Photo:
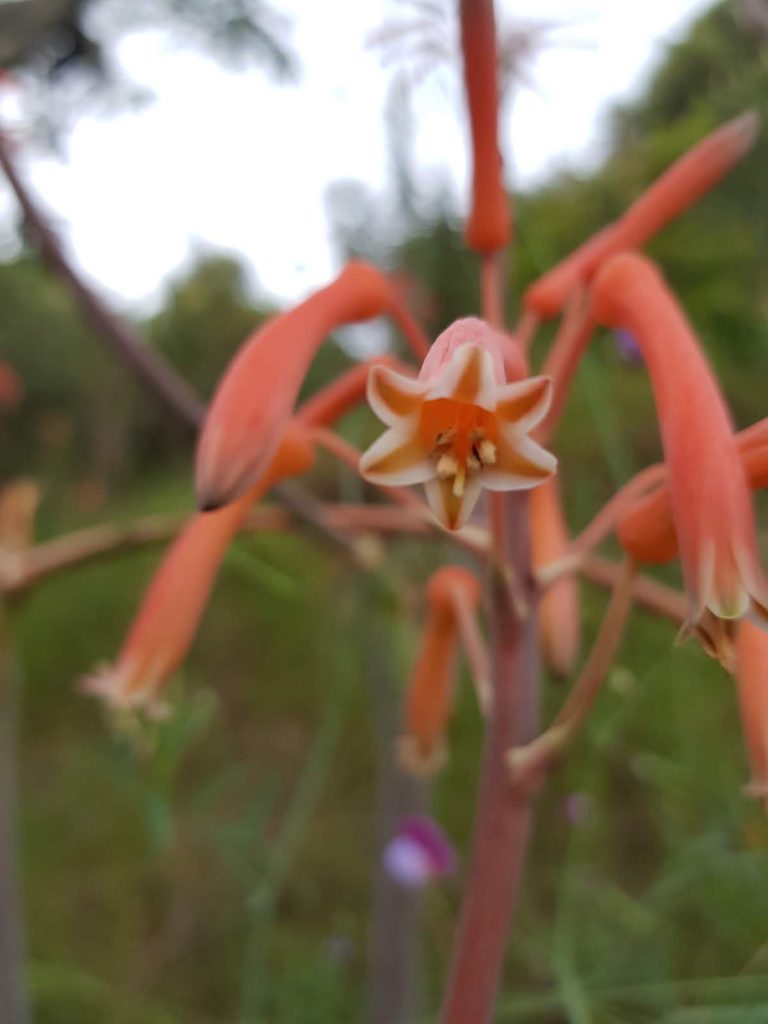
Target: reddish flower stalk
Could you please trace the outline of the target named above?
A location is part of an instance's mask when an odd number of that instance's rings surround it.
[[[556,430],[565,407],[578,365],[594,333],[595,323],[585,295],[581,287],[576,287],[568,299],[564,315],[542,368],[542,373],[553,378],[553,400],[547,415],[537,431],[537,438],[544,442],[551,438]]]
[[[219,510],[194,516],[175,539],[154,576],[114,665],[100,669],[83,683],[85,691],[102,697],[115,707],[159,709],[161,689],[185,659],[206,606],[226,548],[241,527],[253,503],[281,479],[304,472],[314,461],[314,453],[303,428],[290,425],[285,429],[272,464],[257,485],[234,502]]]
[[[236,499],[257,482],[270,462],[312,359],[325,337],[337,327],[388,313],[402,323],[409,320],[390,281],[373,267],[353,261],[335,281],[312,295],[297,307],[276,317],[261,328],[244,344],[222,378],[206,417],[197,452],[196,473],[200,506],[204,509],[213,509]],[[425,342],[419,346],[420,353],[426,353],[427,347]]]
[[[497,61],[494,11],[492,0],[460,0],[460,18],[465,87],[471,132],[472,154],[472,200],[470,213],[465,230],[465,238],[470,248],[485,255],[506,248],[511,238],[511,218],[509,201],[503,185],[502,165],[497,136],[498,106]],[[497,293],[499,304],[502,297]]]
[[[605,227],[584,243],[562,262],[548,271],[528,288],[524,296],[524,306],[544,318],[556,317],[578,285],[585,285],[607,259],[621,251],[642,246],[670,221],[680,215],[709,191],[744,157],[754,143],[760,122],[754,113],[748,112],[724,124],[707,136],[671,165],[663,175],[641,195],[617,221]]]
[[[736,619],[749,610],[764,618],[768,596],[758,561],[754,520],[749,490],[725,402],[686,319],[655,267],[644,256],[625,254],[612,259],[595,279],[592,295],[595,315],[602,324],[629,329],[643,351],[656,402],[669,481],[669,492],[690,607],[689,622],[708,646],[719,647],[706,623],[710,616],[722,620]]]
[[[495,572],[491,576],[492,709],[489,713],[475,824],[472,854],[451,972],[440,1019],[443,1024],[487,1024],[492,1018],[510,923],[514,914],[531,825],[530,793],[510,785],[505,756],[510,747],[527,744],[534,738],[538,719],[538,667],[535,618],[530,614],[522,618],[504,574]],[[535,601],[530,572],[526,498],[523,494],[504,495],[502,550],[507,553],[507,565],[519,580],[524,601],[530,608]]]
[[[608,671],[619,649],[632,603],[635,569],[631,559],[627,559],[618,572],[606,613],[587,660],[562,707],[550,727],[529,744],[511,749],[506,755],[513,784],[536,789],[541,785],[547,772],[560,757],[583,723],[599,692]]]

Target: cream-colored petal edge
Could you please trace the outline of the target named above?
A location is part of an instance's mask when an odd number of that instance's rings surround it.
[[[435,463],[426,456],[415,432],[398,427],[389,430],[376,440],[361,456],[359,466],[360,474],[369,482],[385,486],[405,486],[424,482],[435,475]],[[386,463],[384,468],[375,468],[382,463]],[[392,463],[391,468],[386,467],[387,462]]]

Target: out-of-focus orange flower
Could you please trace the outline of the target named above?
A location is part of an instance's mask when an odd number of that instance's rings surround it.
[[[493,0],[460,0],[461,37],[465,85],[470,124],[473,162],[472,167],[472,197],[471,208],[465,231],[466,243],[475,251],[487,253],[506,248],[511,236],[510,202],[505,192],[502,175],[502,165],[497,136],[498,107],[497,54]]]
[[[466,523],[483,487],[496,492],[534,487],[550,477],[556,468],[556,459],[527,435],[545,417],[551,396],[550,379],[543,376],[506,384],[503,355],[507,340],[481,320],[470,318],[457,321],[435,340],[416,380],[384,368],[374,368],[369,376],[368,399],[374,412],[390,428],[362,456],[359,469],[367,481],[389,487],[424,483],[430,507],[443,526],[454,531]]]
[[[280,480],[306,471],[314,460],[314,453],[303,428],[289,424],[284,431],[271,465],[259,482],[236,501],[217,511],[198,514],[190,520],[173,542],[151,582],[115,663],[100,669],[83,683],[85,691],[102,696],[114,707],[158,709],[161,690],[186,657],[205,608],[226,548],[243,523],[253,503]]]
[[[717,653],[721,641],[713,629],[718,620],[733,620],[752,610],[758,619],[765,619],[768,594],[758,561],[754,519],[749,488],[726,405],[689,324],[655,266],[638,254],[624,254],[611,259],[594,280],[592,299],[596,318],[605,325],[628,328],[643,351],[655,397],[668,476],[669,495],[689,602],[689,622],[705,643]]]
[[[444,759],[444,741],[447,724],[453,707],[457,653],[461,619],[464,610],[474,614],[481,598],[481,587],[471,571],[458,566],[445,566],[433,574],[426,588],[427,614],[420,651],[409,682],[405,706],[404,729],[400,750],[404,767],[418,774],[430,774],[440,767]]]
[[[617,221],[606,226],[531,285],[523,295],[525,308],[546,319],[558,315],[575,289],[586,284],[607,259],[624,250],[641,247],[670,221],[685,211],[718,183],[748,152],[755,140],[760,122],[754,113],[748,112],[726,123],[707,136],[670,166],[661,177],[642,194]]]
[[[361,262],[350,263],[336,280],[293,309],[272,319],[247,341],[233,360],[219,385],[206,418],[197,451],[196,474],[200,508],[213,509],[234,500],[257,482],[272,459],[283,429],[290,416],[306,372],[321,342],[330,332],[340,326],[389,313],[413,341],[422,358],[427,348],[388,279],[374,268]]]
[[[768,634],[747,620],[739,624],[736,642],[736,668],[735,675],[743,730],[752,776],[749,790],[761,800],[764,808],[768,813]]]
[[[565,574],[550,585],[540,599],[538,607],[538,624],[540,643],[545,663],[557,676],[566,677],[571,673],[579,656],[581,640],[581,612],[578,582],[573,575]],[[568,531],[564,520],[557,477],[552,477],[549,481],[532,491],[529,506],[532,561],[536,570],[561,559],[566,553],[569,542]]]

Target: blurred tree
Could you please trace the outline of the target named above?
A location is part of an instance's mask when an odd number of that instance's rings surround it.
[[[228,67],[261,66],[278,80],[291,81],[298,75],[298,61],[287,41],[287,19],[264,0],[0,0],[0,68],[22,85],[22,100],[29,120],[36,126],[38,135],[55,146],[61,135],[88,106],[119,105],[147,100],[149,93],[139,84],[125,81],[109,56],[115,44],[126,32],[156,27],[209,54]]]

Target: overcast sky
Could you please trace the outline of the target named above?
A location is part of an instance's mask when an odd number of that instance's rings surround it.
[[[335,269],[323,199],[328,184],[340,179],[359,179],[376,191],[385,190],[389,167],[382,115],[394,68],[382,66],[381,55],[365,45],[370,34],[388,18],[409,16],[405,0],[284,0],[274,5],[291,16],[291,41],[304,67],[297,85],[279,86],[258,70],[230,74],[197,53],[174,50],[162,34],[145,32],[124,39],[117,56],[127,75],[156,94],[154,104],[107,120],[89,116],[79,121],[67,145],[66,160],[38,159],[28,167],[37,191],[55,213],[79,264],[122,304],[146,309],[161,296],[164,281],[202,242],[243,254],[263,290],[282,300],[294,300],[327,279]],[[617,0],[500,0],[500,23],[513,17],[551,20],[563,26],[530,68],[533,88],[520,93],[501,129],[509,179],[525,185],[544,176],[559,164],[585,165],[599,157],[601,117],[611,102],[637,94],[668,43],[681,37],[694,18],[711,5],[703,0],[651,0],[631,4]],[[447,69],[432,77],[415,92],[416,164],[422,190],[438,174],[446,177],[461,198],[466,174],[466,148],[455,76]]]

